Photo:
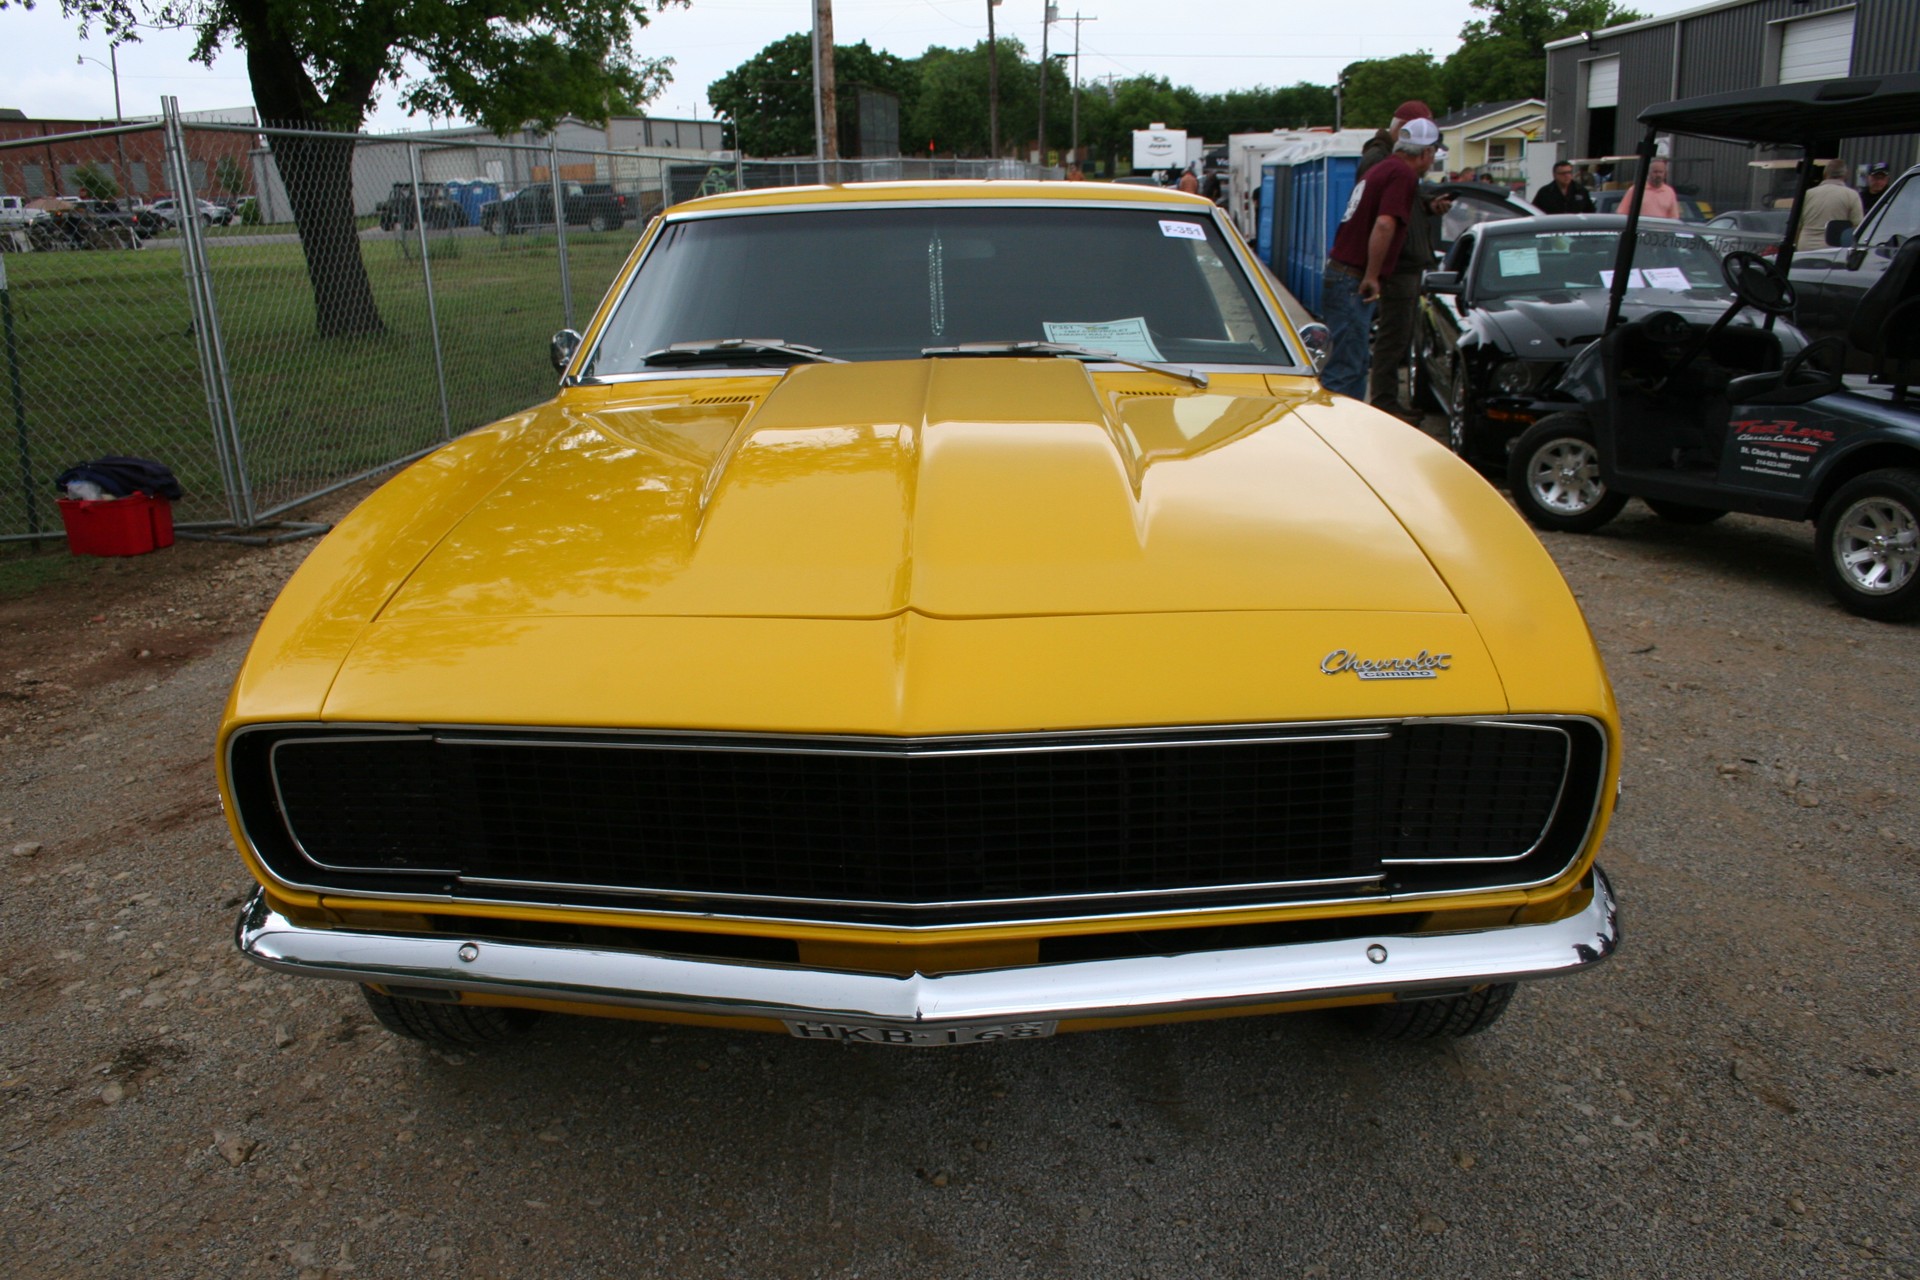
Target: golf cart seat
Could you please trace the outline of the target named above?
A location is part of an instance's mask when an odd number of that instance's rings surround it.
[[[1810,344],[1782,369],[1733,377],[1727,385],[1727,396],[1732,403],[1745,406],[1798,405],[1807,403],[1841,389],[1846,344],[1838,337],[1827,337]]]
[[[1850,344],[1872,356],[1871,380],[1901,388],[1920,383],[1920,235],[1908,238],[1899,248],[1884,274],[1865,294],[1848,329]]]

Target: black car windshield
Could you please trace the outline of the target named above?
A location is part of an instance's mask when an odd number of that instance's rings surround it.
[[[1612,230],[1545,232],[1528,235],[1483,235],[1475,276],[1475,296],[1483,298],[1531,296],[1584,290],[1605,291],[1611,286],[1620,233]],[[1729,297],[1717,253],[1705,235],[1644,227],[1638,232],[1628,292],[1659,290]]]
[[[649,354],[676,344],[751,336],[816,347],[830,357],[853,361],[919,358],[923,349],[981,342],[1043,341],[1102,349],[1130,359],[1198,364],[1289,366],[1297,364],[1211,220],[1179,209],[939,205],[740,214],[668,223],[609,320],[587,370],[590,377],[642,372]]]

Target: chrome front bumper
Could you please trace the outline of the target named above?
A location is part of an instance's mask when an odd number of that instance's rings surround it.
[[[1583,911],[1557,922],[1434,935],[1389,935],[1244,949],[1051,964],[934,976],[893,976],[567,946],[314,928],[295,923],[273,911],[258,891],[245,907],[237,928],[236,944],[247,958],[270,969],[357,982],[699,1014],[791,1020],[836,1018],[927,1029],[1019,1021],[1147,1016],[1388,992],[1406,996],[1578,972],[1607,959],[1620,942],[1616,903],[1604,874],[1592,870],[1593,899]]]

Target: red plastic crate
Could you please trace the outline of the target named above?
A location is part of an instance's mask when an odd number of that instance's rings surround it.
[[[123,556],[142,554],[173,545],[174,535],[170,501],[141,494],[118,499],[93,501],[62,499],[57,500],[71,552],[76,555]]]

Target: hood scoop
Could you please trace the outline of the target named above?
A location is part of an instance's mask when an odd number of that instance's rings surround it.
[[[952,618],[1289,610],[1459,611],[1453,598],[1391,512],[1339,457],[1292,415],[1296,402],[1265,394],[1151,389],[1152,375],[1095,376],[1070,359],[959,358],[798,367],[765,395],[619,401],[567,416],[546,450],[480,503],[426,560],[390,605],[387,616],[678,616],[874,618],[909,612]]]

